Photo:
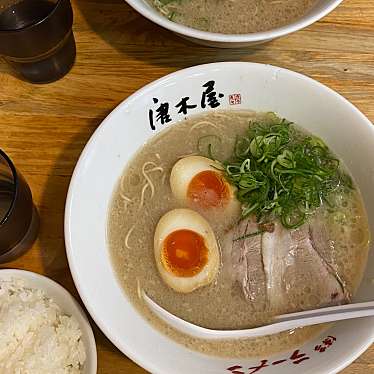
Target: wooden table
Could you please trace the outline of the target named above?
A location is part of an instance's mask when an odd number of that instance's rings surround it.
[[[0,146],[8,153],[29,182],[41,217],[41,224],[39,238],[31,250],[21,258],[2,267],[21,268],[44,274],[59,282],[78,298],[69,270],[65,253],[63,234],[63,219],[65,199],[70,178],[75,164],[84,145],[105,116],[121,101],[146,84],[168,73],[197,64],[219,61],[250,61],[273,64],[300,72],[315,78],[345,96],[374,121],[374,0],[345,0],[341,6],[321,21],[301,31],[267,44],[248,49],[221,50],[194,45],[153,24],[136,13],[123,0],[73,0],[74,14],[74,30],[77,46],[77,59],[74,67],[68,75],[58,82],[46,85],[33,85],[18,80],[4,63],[0,63]],[[118,351],[95,326],[98,352],[98,373],[115,374],[119,373],[138,374],[145,372]],[[374,373],[374,346],[345,370],[343,374]]]

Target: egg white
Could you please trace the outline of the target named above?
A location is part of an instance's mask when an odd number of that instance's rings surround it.
[[[154,236],[154,252],[156,264],[159,272],[166,284],[178,292],[184,293],[188,293],[198,288],[211,283],[218,273],[220,261],[220,256],[217,242],[214,233],[209,224],[201,215],[194,211],[189,209],[174,209],[165,214],[159,221],[156,228]],[[204,239],[205,245],[208,251],[208,261],[198,274],[190,277],[183,277],[175,275],[162,264],[161,258],[164,241],[170,233],[181,229],[185,229],[193,231],[201,235]]]
[[[188,198],[187,194],[189,185],[194,177],[201,172],[206,171],[213,171],[222,175],[222,172],[219,170],[222,166],[217,162],[205,157],[199,156],[189,156],[181,159],[173,166],[170,177],[170,184],[173,195],[182,203],[190,206],[191,202]],[[225,181],[229,192],[229,199],[226,205],[221,208],[231,212],[240,210],[240,204],[235,196],[235,187]]]

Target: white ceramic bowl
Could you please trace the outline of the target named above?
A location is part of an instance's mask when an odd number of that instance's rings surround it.
[[[268,65],[230,62],[204,65],[183,70],[162,78],[138,91],[123,102],[103,121],[85,148],[74,171],[69,190],[65,214],[65,238],[70,269],[81,297],[95,321],[110,340],[125,354],[152,373],[172,374],[211,373],[231,374],[227,368],[237,365],[246,368],[257,366],[261,360],[254,358],[235,360],[206,356],[189,350],[171,340],[153,328],[135,309],[122,291],[111,266],[106,235],[108,211],[113,191],[127,162],[144,142],[172,123],[165,125],[155,123],[156,131],[151,129],[149,121],[149,110],[155,110],[154,98],[159,99],[158,104],[166,102],[170,103],[170,116],[174,122],[184,118],[174,106],[182,97],[189,96],[191,104],[199,104],[203,90],[202,86],[209,81],[214,81],[215,92],[225,94],[219,100],[220,106],[215,109],[197,107],[190,111],[189,115],[216,109],[252,109],[260,111],[273,111],[322,137],[344,161],[351,171],[361,189],[369,215],[370,229],[374,234],[374,196],[373,191],[374,178],[374,128],[367,118],[345,99],[327,87],[307,77],[291,71]],[[329,331],[300,347],[300,352],[307,354],[310,358],[297,365],[290,361],[293,351],[264,358],[272,362],[287,358],[287,362],[280,365],[266,367],[260,374],[329,374],[337,372],[349,364],[371,345],[374,337],[374,318],[365,318],[336,323]],[[374,296],[374,251],[370,252],[369,264],[356,300],[368,300]],[[323,354],[313,350],[328,334],[337,337],[336,342]]]
[[[74,316],[79,324],[82,334],[82,340],[85,346],[87,358],[83,369],[82,374],[96,374],[97,370],[97,356],[95,339],[90,325],[84,312],[80,306],[67,290],[57,283],[50,279],[39,274],[27,271],[15,269],[0,269],[0,279],[5,280],[15,278],[24,280],[26,285],[32,288],[42,289],[48,297],[53,299],[61,308],[62,311],[68,315]]]
[[[339,5],[344,0],[319,0],[313,8],[309,12],[299,19],[291,23],[284,26],[267,31],[247,34],[225,34],[208,32],[199,30],[176,23],[169,20],[158,12],[149,4],[147,0],[126,0],[127,3],[145,17],[159,25],[178,34],[180,36],[199,44],[215,47],[228,48],[235,48],[248,46],[263,43],[279,37],[284,36],[308,26],[317,21],[329,13]]]

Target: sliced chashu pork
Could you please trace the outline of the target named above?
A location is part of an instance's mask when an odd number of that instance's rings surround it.
[[[295,230],[288,230],[276,222],[274,232],[262,234],[262,253],[267,282],[267,293],[270,309],[277,313],[285,313],[300,310],[311,309],[316,307],[342,303],[348,300],[343,285],[327,262],[315,249],[310,233],[310,226],[306,224]]]
[[[234,240],[259,230],[252,217],[251,219],[243,221],[227,234],[223,250],[225,258],[229,258],[228,264],[233,277],[241,286],[245,297],[258,308],[267,309],[278,314],[315,308],[323,306],[343,303],[349,301],[349,296],[345,290],[344,285],[329,262],[323,258],[323,254],[330,251],[326,249],[330,244],[325,235],[318,235],[318,239],[312,240],[319,234],[308,223],[295,230],[287,230],[279,223],[275,223],[273,232],[269,232],[239,240]]]
[[[265,309],[267,301],[265,289],[266,289],[266,279],[262,259],[262,252],[261,235],[249,237],[244,240],[238,240],[239,237],[245,236],[258,230],[257,224],[253,218],[247,220],[243,220],[233,229],[226,235],[223,245],[224,267],[233,280],[239,283],[243,291],[245,297],[250,301],[256,303],[256,309]]]

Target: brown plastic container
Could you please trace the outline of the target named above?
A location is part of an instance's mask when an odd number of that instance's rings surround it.
[[[17,170],[7,155],[0,149],[0,264],[14,259],[22,254],[31,247],[37,235],[39,223],[37,211],[34,206],[30,189],[27,183],[23,177]]]
[[[76,52],[75,42],[72,30],[73,16],[70,0],[12,0],[4,8],[0,8],[0,54],[14,69],[24,79],[33,83],[48,83],[59,79],[69,71],[74,63]]]

